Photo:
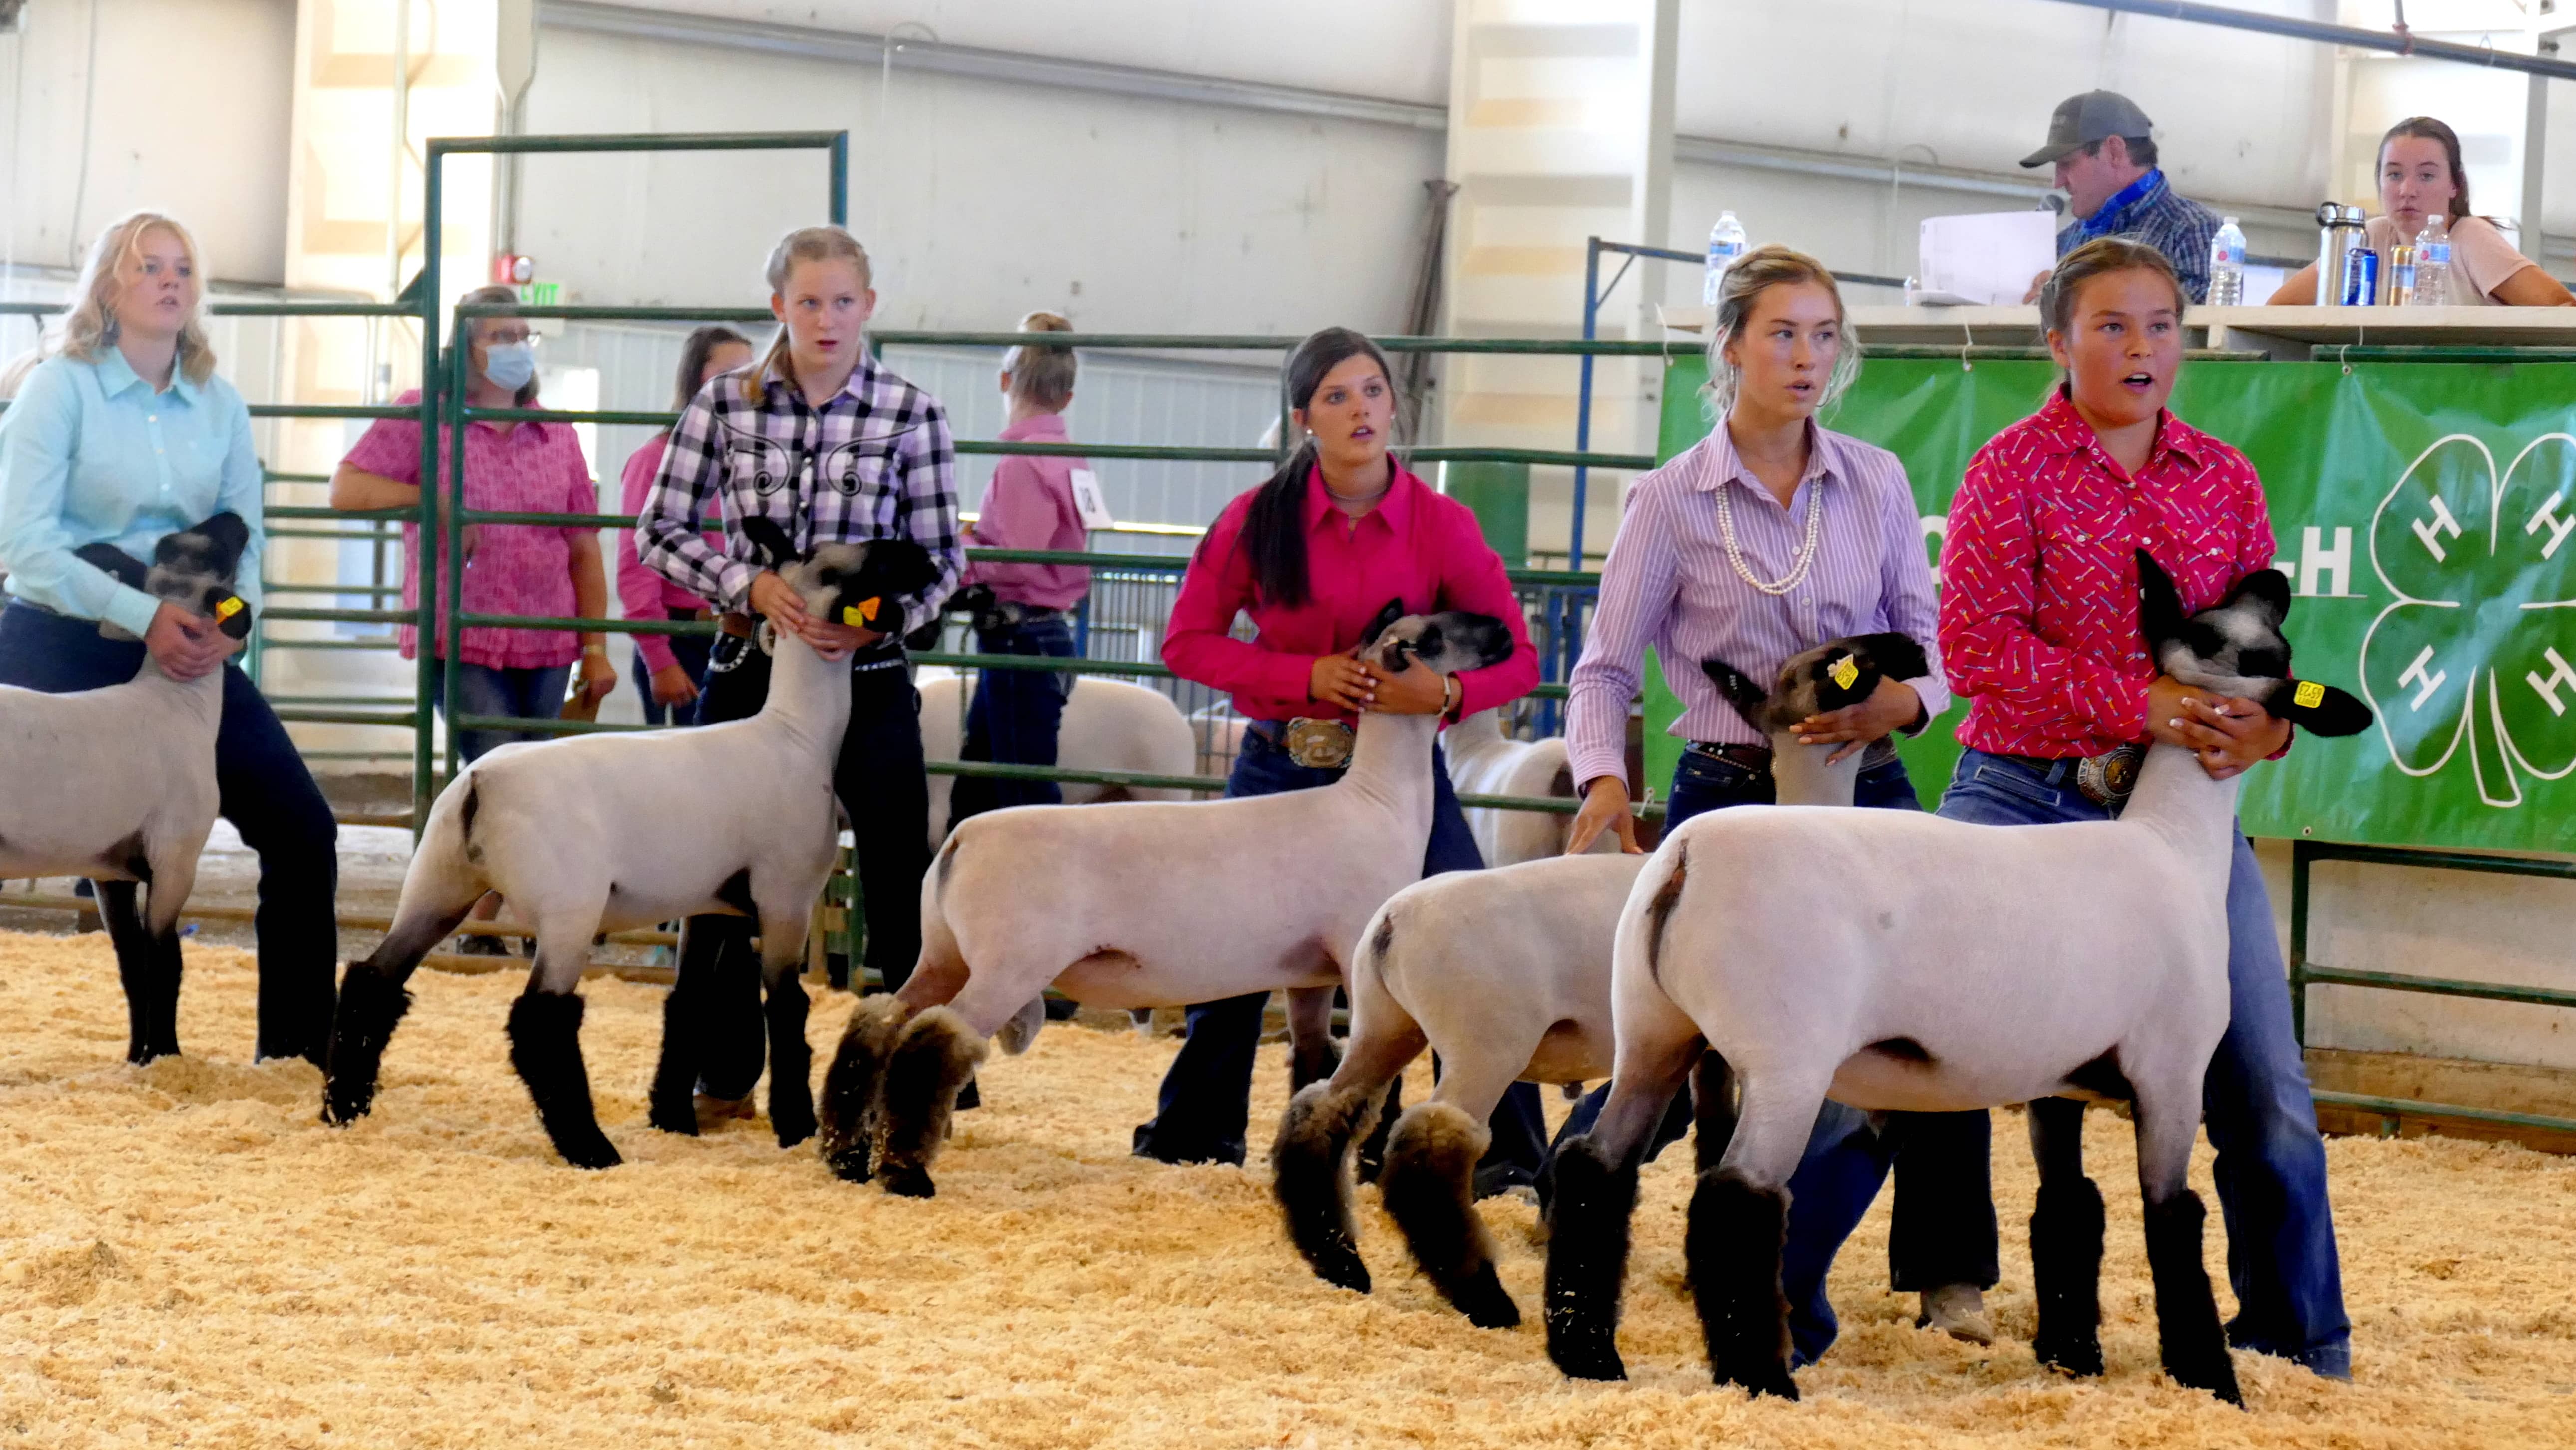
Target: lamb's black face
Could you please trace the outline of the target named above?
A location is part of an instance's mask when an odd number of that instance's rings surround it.
[[[216,619],[225,635],[237,639],[247,637],[251,624],[250,613],[231,587],[249,539],[248,526],[230,511],[217,514],[190,529],[164,536],[155,545],[153,562],[148,566],[109,543],[90,544],[75,551],[77,556],[125,584],[172,603],[198,616]],[[122,631],[102,625],[111,638],[127,638]]]
[[[1869,699],[1884,678],[1913,679],[1928,672],[1928,662],[1920,645],[1900,632],[1836,639],[1792,657],[1781,668],[1771,689],[1766,691],[1727,662],[1717,659],[1702,661],[1703,671],[1726,699],[1755,729],[1767,735],[1779,733],[1809,716],[1837,710]]]
[[[2193,615],[2183,616],[2179,593],[2169,576],[2145,550],[2138,550],[2140,617],[2151,657],[2162,671],[2185,684],[2262,703],[2269,712],[2324,736],[2349,736],[2369,727],[2374,717],[2366,705],[2345,691],[2313,681],[2297,681],[2291,673],[2291,646],[2282,629],[2292,598],[2286,576],[2269,569],[2248,574],[2217,605]]]
[[[808,612],[820,618],[890,634],[901,634],[905,626],[905,612],[896,597],[918,592],[937,581],[937,570],[926,549],[910,540],[879,540],[859,543],[826,545],[781,570],[781,577],[799,593]]]
[[[1382,623],[1360,654],[1389,673],[1401,673],[1415,658],[1436,672],[1447,674],[1482,668],[1509,659],[1516,647],[1507,625],[1497,618],[1458,611],[1445,611],[1427,615],[1404,615]]]

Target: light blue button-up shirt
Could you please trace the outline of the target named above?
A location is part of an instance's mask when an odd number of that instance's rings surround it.
[[[250,543],[240,562],[235,591],[256,609],[262,536],[262,472],[251,441],[249,413],[237,391],[218,375],[196,384],[179,375],[157,395],[111,344],[96,363],[55,355],[33,370],[0,420],[0,555],[12,594],[71,617],[111,621],[139,637],[148,630],[160,602],[75,556],[75,549],[106,541],[148,564],[160,539],[229,509],[249,525]]]

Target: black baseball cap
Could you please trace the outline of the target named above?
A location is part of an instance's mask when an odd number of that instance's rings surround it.
[[[2054,111],[2046,144],[2019,163],[2027,169],[2051,165],[2067,155],[2112,136],[2141,137],[2152,135],[2152,122],[2135,103],[2118,93],[2097,90],[2074,96],[2061,103]]]

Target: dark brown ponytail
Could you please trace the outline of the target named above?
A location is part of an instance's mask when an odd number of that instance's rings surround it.
[[[1312,438],[1300,444],[1278,470],[1258,489],[1247,511],[1240,538],[1249,558],[1254,583],[1261,598],[1273,607],[1300,608],[1311,600],[1304,518],[1307,479],[1319,460]],[[1366,356],[1374,360],[1391,387],[1394,374],[1383,351],[1362,334],[1336,326],[1313,333],[1290,354],[1283,367],[1283,390],[1293,408],[1305,410],[1327,374],[1353,356]]]

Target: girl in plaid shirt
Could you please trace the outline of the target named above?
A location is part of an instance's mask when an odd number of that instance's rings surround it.
[[[962,571],[952,438],[942,404],[874,360],[863,334],[877,300],[865,250],[840,226],[791,231],[774,249],[766,271],[781,332],[756,366],[710,379],[682,412],[636,529],[643,563],[723,611],[723,630],[712,657],[700,720],[707,725],[756,713],[766,697],[769,659],[753,643],[754,615],[851,664],[852,709],[833,780],[854,831],[867,923],[866,961],[891,989],[908,978],[920,948],[918,885],[927,868],[928,801],[917,705],[896,620],[933,620]],[[696,1066],[697,1112],[655,1096],[651,1120],[662,1128],[691,1133],[705,1114],[745,1115],[766,1051],[748,919],[705,915],[685,924],[665,1040],[665,1075]],[[921,544],[939,566],[936,583],[894,601],[884,630],[814,618],[742,534],[741,522],[757,515],[773,520],[801,551],[831,543],[905,537]],[[699,531],[712,494],[725,524],[721,547]]]

